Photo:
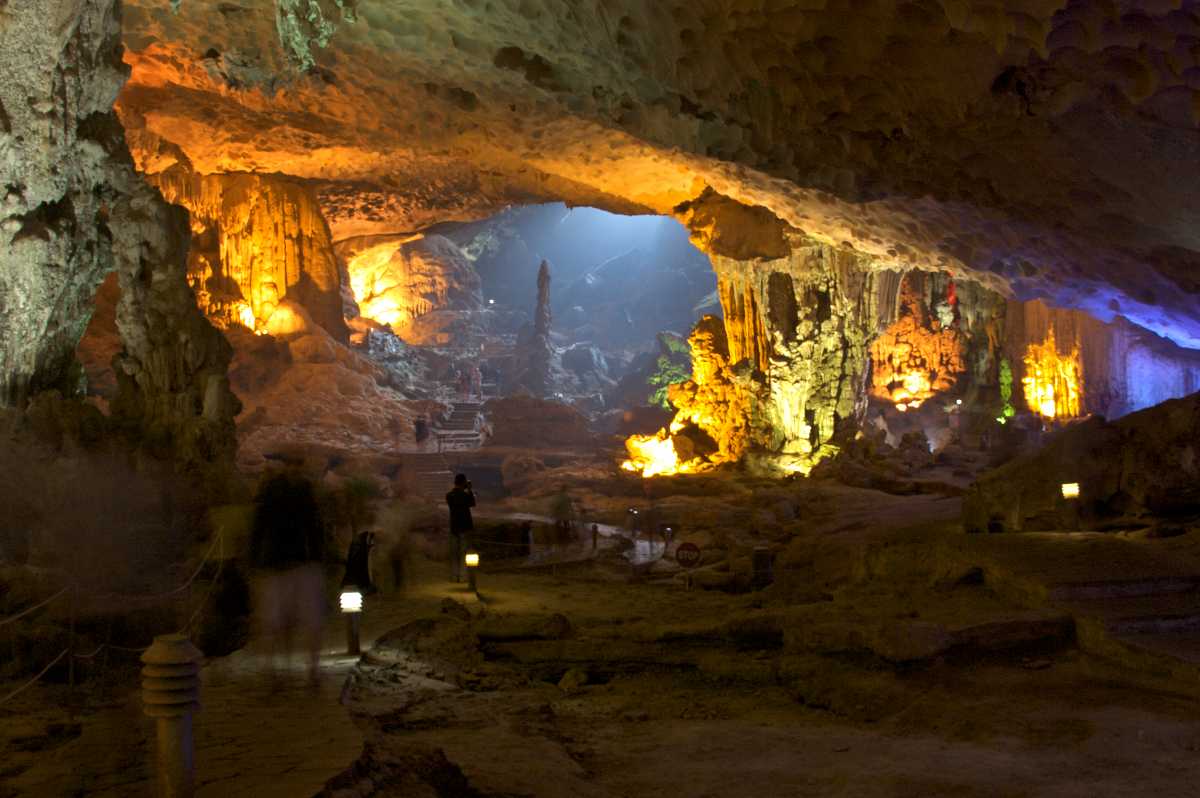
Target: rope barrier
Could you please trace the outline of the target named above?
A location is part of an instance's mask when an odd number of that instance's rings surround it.
[[[114,593],[92,594],[97,597],[111,598],[116,597],[132,601],[153,602],[179,594],[186,589],[197,579],[214,552],[219,550],[220,556],[217,573],[203,599],[187,623],[180,631],[185,632],[191,629],[213,592],[224,565],[223,530],[218,530],[216,537],[191,575],[181,586],[162,593],[143,596]],[[30,687],[39,680],[56,664],[67,656],[82,660],[93,659],[106,649],[135,653],[142,653],[148,647],[132,648],[108,643],[104,643],[88,654],[76,654],[69,648],[63,650],[33,678],[0,700],[1,705]],[[12,623],[51,603],[64,594],[71,590],[73,586],[66,586],[51,596],[13,616],[0,620],[0,626]]]
[[[14,622],[42,607],[46,606],[71,589],[69,586],[63,588],[53,595],[39,603],[5,619],[0,619],[0,626]]]
[[[212,595],[219,581],[224,565],[223,534],[223,530],[219,530],[215,543],[221,544],[219,557],[217,571],[210,583],[209,587],[204,596],[186,625],[181,629],[181,633],[185,633],[190,631],[193,625],[207,604],[208,600]]]
[[[137,601],[151,603],[177,594],[188,588],[202,572],[204,567],[210,560],[213,553],[223,541],[223,531],[218,531],[217,535],[195,570],[187,580],[182,585],[169,591],[146,595],[113,593],[92,594],[97,598],[120,598],[129,601]]]
[[[49,670],[69,653],[69,649],[64,649],[47,665],[33,678],[7,695],[0,699],[0,705],[2,705],[16,696],[34,684],[44,676]]]

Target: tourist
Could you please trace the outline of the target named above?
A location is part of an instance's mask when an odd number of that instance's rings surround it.
[[[371,532],[359,532],[352,540],[347,554],[345,575],[341,587],[357,587],[362,594],[369,595],[378,592],[378,588],[374,584],[371,577],[370,554],[375,545],[375,534]]]
[[[449,508],[450,521],[449,544],[449,553],[451,560],[451,572],[453,581],[461,582],[463,574],[464,538],[470,535],[473,529],[472,507],[477,506],[471,483],[463,473],[455,475],[453,488],[446,496],[446,502]]]
[[[482,389],[483,380],[482,373],[478,365],[472,365],[471,372],[472,387],[475,397],[482,401],[483,398]]]
[[[281,650],[286,658],[291,656],[294,637],[301,637],[306,655],[310,682],[316,684],[325,605],[325,595],[322,568],[324,557],[324,531],[312,482],[298,473],[279,473],[269,477],[262,483],[256,496],[251,536],[251,564],[256,572],[255,608],[261,632],[269,638],[272,666]]]

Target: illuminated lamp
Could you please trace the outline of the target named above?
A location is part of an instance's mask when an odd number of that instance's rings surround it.
[[[361,653],[360,640],[360,621],[363,604],[363,595],[357,587],[347,587],[340,593],[339,602],[341,612],[347,616],[347,653],[355,657]]]
[[[480,554],[472,548],[467,550],[464,556],[464,564],[467,570],[468,580],[468,588],[473,592],[477,592],[476,572],[480,564]]]
[[[340,608],[343,613],[360,613],[362,610],[362,593],[356,589],[352,590],[345,590],[340,595]]]
[[[1080,488],[1079,483],[1061,483],[1061,494],[1064,499],[1075,499],[1079,498],[1080,492]]]

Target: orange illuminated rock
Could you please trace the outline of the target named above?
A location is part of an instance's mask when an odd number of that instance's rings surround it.
[[[701,471],[722,463],[739,461],[751,442],[749,421],[754,400],[746,385],[731,372],[724,322],[716,317],[706,315],[697,324],[688,340],[693,362],[692,379],[669,387],[668,399],[678,410],[669,428],[651,436],[633,435],[625,442],[629,456],[621,467],[646,477]],[[675,440],[690,424],[716,443],[716,450],[706,456],[693,456],[694,445]]]
[[[351,288],[361,316],[389,326],[405,341],[416,344],[439,344],[439,326],[422,322],[422,318],[439,311],[480,311],[483,306],[480,279],[473,266],[460,249],[448,239],[437,235],[354,239],[337,244],[338,255],[345,261]]]
[[[303,305],[315,321],[335,337],[345,341],[348,334],[343,320],[339,276],[329,231],[311,190],[297,182],[280,177],[244,174],[197,175],[180,163],[161,173],[146,175],[168,201],[185,206],[192,214],[193,244],[189,256],[189,277],[201,308],[219,326],[238,324],[261,331],[285,296]]]
[[[927,399],[952,387],[959,376],[966,371],[966,339],[955,327],[944,324],[937,314],[928,312],[912,285],[914,281],[906,279],[901,288],[901,317],[888,327],[871,345],[872,373],[872,395],[895,404],[898,410],[915,409]]]
[[[1079,352],[1077,348],[1066,354],[1060,353],[1055,340],[1054,330],[1051,328],[1042,344],[1030,344],[1024,357],[1025,375],[1022,381],[1026,400],[1030,410],[1046,419],[1078,417],[1081,413],[1081,389],[1082,383]]]

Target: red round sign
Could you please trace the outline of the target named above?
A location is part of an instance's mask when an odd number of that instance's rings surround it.
[[[701,558],[701,551],[696,545],[689,542],[683,542],[677,548],[675,554],[675,560],[681,567],[688,568],[693,568],[700,564]]]

